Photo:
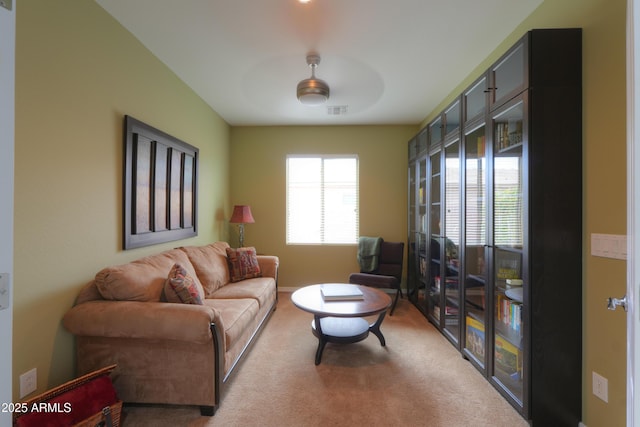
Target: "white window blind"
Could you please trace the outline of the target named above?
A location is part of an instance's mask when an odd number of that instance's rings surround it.
[[[357,156],[287,156],[286,222],[286,244],[357,244],[359,232],[358,161]]]

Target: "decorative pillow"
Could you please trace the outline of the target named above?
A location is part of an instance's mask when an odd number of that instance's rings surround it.
[[[258,263],[256,251],[254,247],[234,248],[226,248],[228,267],[229,265],[230,278],[232,282],[236,282],[245,279],[260,277],[262,274]]]
[[[195,274],[202,285],[205,292],[205,298],[209,297],[217,290],[230,282],[229,269],[227,263],[227,258],[226,249],[230,245],[226,242],[217,242],[204,246],[188,246],[180,248],[188,257],[194,268]]]
[[[204,291],[201,286],[189,275],[184,267],[177,262],[172,268],[165,283],[164,292],[166,298],[168,302],[202,305],[203,303]]]

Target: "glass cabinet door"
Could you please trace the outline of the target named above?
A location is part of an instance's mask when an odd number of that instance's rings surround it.
[[[408,159],[410,160],[415,158],[417,154],[417,146],[418,140],[419,139],[415,138],[411,140],[410,140],[408,144]]]
[[[464,166],[465,180],[465,213],[463,217],[465,222],[464,287],[465,309],[465,348],[470,356],[484,369],[486,360],[485,312],[486,308],[485,296],[487,277],[486,262],[487,240],[487,198],[486,179],[487,167],[486,160],[485,127],[482,126],[465,135],[465,162]]]
[[[441,224],[441,152],[439,151],[430,156],[430,187],[429,210],[430,223],[429,226],[430,239],[429,248],[429,292],[430,294],[428,312],[435,318],[436,323],[440,323],[441,315],[441,292],[443,287],[443,283],[441,271],[441,252],[443,237],[442,235]]]
[[[417,258],[418,266],[418,287],[417,302],[416,306],[426,314],[428,290],[427,287],[428,280],[427,273],[428,268],[427,237],[427,195],[428,191],[427,184],[427,157],[422,157],[417,161],[418,191],[418,196],[417,207],[418,219],[416,234],[416,243],[418,250]]]
[[[444,222],[443,226],[444,236],[444,269],[445,273],[444,282],[444,301],[445,329],[456,344],[459,340],[460,326],[460,289],[459,284],[460,236],[460,199],[461,195],[460,180],[460,141],[456,140],[445,148],[444,199]]]
[[[463,94],[463,110],[465,123],[470,121],[480,116],[484,113],[487,102],[487,79],[483,76],[469,89]]]
[[[409,163],[408,180],[408,203],[409,206],[408,211],[408,229],[409,235],[416,233],[416,199],[417,195],[416,178],[416,163]]]
[[[418,134],[417,139],[417,144],[416,151],[418,155],[422,155],[426,153],[427,145],[428,145],[427,136],[427,130],[426,128]]]
[[[494,106],[499,106],[504,102],[512,98],[523,90],[526,84],[525,79],[525,74],[526,60],[524,43],[519,43],[491,68],[492,84],[490,101],[492,110]]]
[[[519,402],[523,402],[523,336],[522,319],[524,274],[523,267],[523,253],[526,215],[525,210],[523,159],[523,102],[521,101],[493,117],[494,148],[493,171],[493,196],[494,304],[494,323],[493,375]]]
[[[417,292],[417,278],[415,272],[417,252],[416,251],[416,211],[417,207],[416,202],[417,196],[416,173],[416,163],[410,160],[408,171],[408,223],[408,251],[407,262],[408,266],[407,275],[407,292],[408,298],[415,303]],[[415,150],[415,140],[411,140],[409,147],[409,156],[411,159],[413,145],[413,150]]]
[[[453,132],[457,131],[460,126],[460,110],[460,100],[456,100],[444,113],[445,121],[445,135],[449,135]]]
[[[442,141],[443,137],[443,124],[442,117],[440,116],[432,122],[429,126],[429,146],[431,147],[432,145]]]

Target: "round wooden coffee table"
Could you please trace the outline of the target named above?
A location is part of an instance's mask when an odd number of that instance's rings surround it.
[[[349,289],[356,288],[362,292],[362,298],[326,301],[321,294],[321,284],[304,287],[295,291],[291,296],[293,304],[297,307],[314,315],[312,323],[312,331],[319,341],[315,359],[316,366],[320,363],[324,348],[327,342],[343,344],[354,343],[365,339],[370,332],[377,336],[382,346],[386,345],[385,338],[380,330],[380,326],[391,303],[391,298],[385,293],[377,289],[364,286],[345,284],[338,284]],[[364,317],[378,314],[378,319],[370,325]]]

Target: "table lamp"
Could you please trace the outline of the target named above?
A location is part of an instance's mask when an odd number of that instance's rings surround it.
[[[251,212],[250,206],[246,205],[235,205],[231,219],[230,218],[230,223],[234,223],[238,224],[239,230],[239,247],[244,247],[244,224],[249,223],[253,223],[255,222]]]

